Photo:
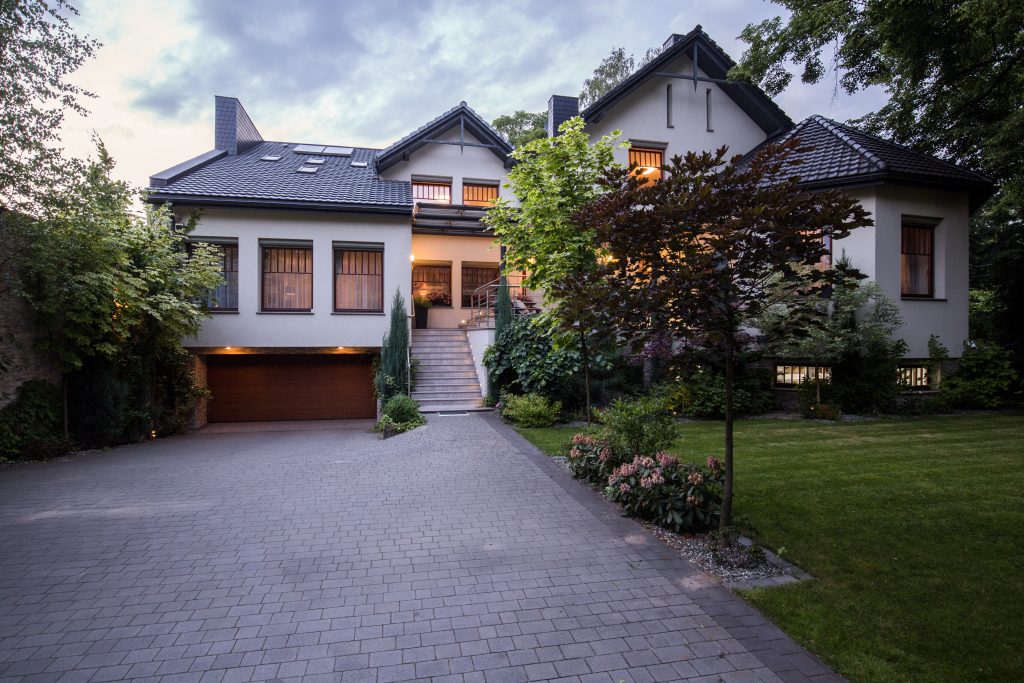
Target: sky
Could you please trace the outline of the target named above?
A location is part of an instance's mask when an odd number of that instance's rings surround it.
[[[746,24],[782,14],[781,7],[761,0],[647,0],[504,0],[492,2],[433,0],[71,0],[81,14],[71,21],[76,30],[100,41],[104,46],[71,79],[97,96],[85,102],[89,116],[69,115],[62,132],[65,148],[74,156],[90,155],[92,133],[98,134],[117,162],[116,177],[145,186],[148,176],[213,148],[214,95],[237,96],[266,140],[380,147],[388,144],[464,100],[487,120],[517,110],[544,111],[550,94],[577,95],[583,82],[614,46],[641,56],[649,47],[661,45],[671,32],[686,33],[698,24],[737,61],[746,46],[737,38]],[[877,90],[846,96],[829,77],[813,87],[795,81],[775,100],[796,122],[814,113],[845,121],[879,108],[885,95]]]

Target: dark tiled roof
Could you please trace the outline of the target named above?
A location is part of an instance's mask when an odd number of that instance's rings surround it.
[[[991,194],[993,182],[985,176],[819,115],[814,114],[774,141],[784,141],[796,138],[811,149],[798,155],[785,171],[799,176],[802,184],[809,186],[845,185],[880,180],[900,181],[933,185],[961,187],[982,201]],[[760,146],[750,152],[746,158],[756,152]]]
[[[411,212],[412,206],[411,186],[409,182],[378,179],[374,166],[376,149],[354,148],[351,156],[336,156],[320,155],[324,160],[315,174],[299,173],[295,170],[318,155],[300,154],[293,152],[294,143],[263,142],[237,155],[224,155],[180,177],[174,178],[164,186],[154,186],[151,198],[158,201],[190,200],[195,201],[205,198],[235,204],[249,203],[267,205],[278,203],[295,206],[308,205],[318,208],[375,207],[401,209]],[[261,161],[265,155],[280,155],[279,161]],[[366,167],[353,167],[352,162],[364,162]]]
[[[699,24],[686,35],[673,34],[657,56],[586,108],[581,114],[586,122],[596,122],[612,106],[636,87],[665,68],[671,62],[683,55],[688,55],[692,58],[695,50],[698,56],[698,68],[708,76],[715,79],[724,79],[735,63],[723,49],[703,31]],[[767,135],[775,135],[792,128],[793,122],[777,104],[756,86],[744,83],[732,82],[717,84]],[[693,81],[681,81],[688,84]]]
[[[384,170],[401,159],[404,153],[414,151],[423,145],[425,140],[445,132],[461,119],[467,131],[483,143],[493,145],[492,150],[499,158],[505,160],[513,149],[508,140],[463,101],[457,105],[384,149],[376,152],[378,170]]]

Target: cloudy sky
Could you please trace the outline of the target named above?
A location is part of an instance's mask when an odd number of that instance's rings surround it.
[[[75,74],[74,81],[96,94],[87,117],[69,117],[63,134],[70,153],[88,155],[91,131],[98,132],[118,162],[118,176],[143,185],[149,175],[211,149],[213,138],[213,95],[238,96],[266,140],[382,147],[463,100],[488,119],[519,109],[543,111],[550,94],[577,94],[583,81],[614,45],[639,55],[663,42],[670,32],[686,33],[698,23],[737,60],[745,47],[737,38],[745,24],[780,14],[778,6],[759,0],[612,1],[608,0],[506,0],[490,2],[435,0],[160,0],[71,0],[82,12],[73,25],[104,43],[98,55]],[[883,96],[875,91],[846,97],[829,82],[810,87],[796,82],[777,101],[795,121],[817,112],[843,121],[876,109]]]

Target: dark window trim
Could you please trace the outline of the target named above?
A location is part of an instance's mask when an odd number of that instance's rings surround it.
[[[234,272],[236,276],[235,289],[236,287],[235,297],[237,301],[240,297],[239,243],[237,237],[220,237],[188,236],[185,242],[190,249],[193,244],[208,244],[220,247],[233,247],[235,250],[235,259],[236,269]],[[230,307],[211,307],[209,304],[209,299],[207,294],[206,307],[206,312],[213,314],[236,314],[240,311],[238,306]]]
[[[900,259],[901,299],[912,300],[935,300],[935,263],[936,241],[936,229],[942,220],[902,215],[901,220],[901,242]],[[911,228],[928,230],[930,235],[928,292],[925,294],[907,293],[902,290],[903,275],[902,271],[903,265],[903,240],[903,232],[905,228]]]
[[[384,312],[384,295],[385,289],[384,282],[384,245],[373,244],[360,245],[356,243],[334,243],[332,251],[332,313],[341,314],[378,314]],[[380,277],[381,307],[373,309],[345,309],[337,307],[337,258],[339,253],[347,251],[377,252],[381,254],[381,273]]]
[[[315,286],[313,252],[313,242],[306,240],[259,240],[260,301],[259,313],[265,313],[278,314],[282,313],[293,314],[313,314],[315,303]],[[264,307],[265,300],[264,296],[265,280],[265,249],[308,249],[310,253],[310,308],[268,308]]]

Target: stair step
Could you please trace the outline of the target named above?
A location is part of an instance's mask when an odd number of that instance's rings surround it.
[[[469,389],[446,388],[438,389],[422,389],[417,387],[412,393],[412,398],[441,398],[445,397],[458,398],[481,398],[481,393],[478,387]]]

